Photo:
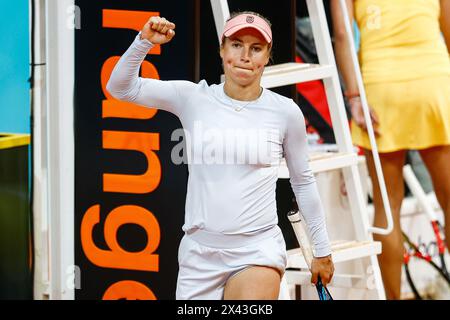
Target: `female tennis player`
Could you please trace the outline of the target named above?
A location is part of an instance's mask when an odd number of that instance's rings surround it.
[[[278,166],[283,156],[286,160],[290,174],[290,181],[301,211],[308,225],[315,251],[312,269],[312,284],[320,277],[325,285],[331,281],[334,270],[324,216],[315,180],[307,162],[307,143],[304,118],[299,108],[292,100],[261,87],[260,83],[264,68],[269,62],[273,42],[270,22],[255,12],[243,12],[232,15],[225,25],[220,50],[225,76],[225,83],[209,85],[203,80],[197,84],[187,81],[164,81],[140,78],[137,73],[150,48],[157,44],[164,44],[172,40],[175,34],[175,24],[162,17],[151,17],[129,48],[116,65],[107,85],[107,90],[117,99],[171,112],[179,118],[186,133],[189,176],[183,230],[185,234],[180,244],[178,253],[179,269],[176,293],[176,299],[278,299],[280,282],[286,268],[286,245],[278,224],[275,192]]]

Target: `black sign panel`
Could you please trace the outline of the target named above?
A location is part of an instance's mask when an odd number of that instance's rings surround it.
[[[160,15],[176,23],[176,35],[172,42],[162,46],[156,46],[149,52],[141,69],[142,76],[167,80],[182,79],[194,81],[194,1],[176,1],[176,5],[170,1],[142,0],[118,0],[98,1],[76,0],[81,18],[80,29],[76,29],[75,58],[75,262],[79,271],[77,275],[80,286],[75,292],[75,299],[174,299],[178,269],[177,258],[178,245],[182,236],[187,176],[187,165],[174,165],[171,159],[172,148],[180,142],[171,140],[171,133],[182,126],[177,118],[169,113],[116,101],[103,89],[118,58],[124,53],[146,21],[153,15]]]

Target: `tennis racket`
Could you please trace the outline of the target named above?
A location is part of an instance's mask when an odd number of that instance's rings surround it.
[[[429,279],[435,279],[437,283],[445,284],[443,290],[450,290],[450,275],[447,269],[444,256],[446,248],[441,226],[433,209],[429,203],[426,195],[419,182],[411,169],[410,165],[405,165],[403,171],[403,176],[411,192],[418,201],[429,219],[434,234],[435,240],[430,245],[416,244],[402,231],[405,246],[404,261],[404,267],[407,280],[416,299],[424,299],[425,297],[419,293],[417,282],[417,278],[414,273],[420,272],[428,275]],[[410,264],[411,260],[415,262],[415,266],[411,268]],[[436,255],[438,258],[438,263],[433,260]]]
[[[311,266],[313,258],[313,253],[303,220],[299,210],[292,210],[288,212],[287,216],[294,230],[294,232],[298,241],[303,255],[309,270],[311,271]],[[317,282],[315,286],[320,300],[333,300],[331,295],[327,288],[323,284],[319,275]]]
[[[403,263],[406,276],[408,283],[416,299],[420,300],[430,298],[432,296],[426,296],[422,293],[420,293],[419,286],[423,287],[424,283],[420,283],[420,279],[424,279],[422,275],[420,278],[417,274],[426,275],[426,278],[439,286],[443,284],[445,286],[442,290],[450,290],[450,278],[444,264],[439,266],[433,259],[436,251],[436,244],[432,242],[430,246],[422,245],[418,245],[412,242],[406,234],[402,231],[405,246],[404,259],[404,263]],[[413,260],[414,265],[410,266]]]

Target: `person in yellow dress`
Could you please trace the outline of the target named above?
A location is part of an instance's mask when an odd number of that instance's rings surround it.
[[[450,60],[449,56],[450,44],[450,0],[346,0],[347,7],[352,24],[355,19],[360,32],[359,60],[367,98],[376,134],[376,139],[394,220],[394,231],[386,236],[374,236],[382,242],[382,253],[379,257],[380,266],[386,293],[387,299],[400,299],[401,289],[401,272],[403,252],[402,237],[400,226],[400,209],[404,194],[404,185],[402,171],[407,150],[418,150],[430,174],[436,195],[446,220],[445,231],[447,248],[450,243]],[[373,199],[375,210],[375,226],[386,226],[386,220],[377,180],[355,75],[351,60],[347,37],[338,0],[331,0],[336,59],[346,89],[345,94],[350,106],[352,115],[352,136],[354,144],[360,146],[364,151],[373,186]]]

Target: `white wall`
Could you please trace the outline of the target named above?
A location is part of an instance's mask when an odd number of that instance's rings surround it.
[[[36,87],[35,124],[36,133],[34,139],[36,153],[34,165],[35,171],[35,203],[34,207],[35,231],[35,299],[74,299],[73,272],[74,268],[74,133],[73,118],[74,62],[74,49],[73,6],[74,0],[36,0],[36,7],[39,13],[37,47],[41,60],[46,62],[45,68],[40,69],[39,82]]]

